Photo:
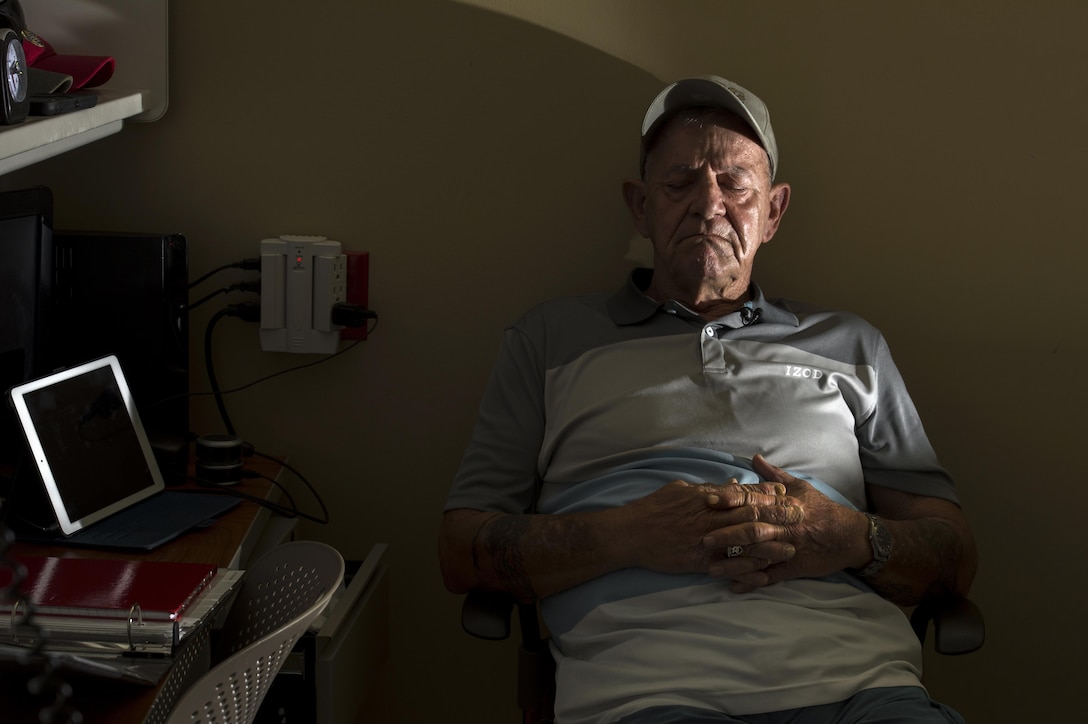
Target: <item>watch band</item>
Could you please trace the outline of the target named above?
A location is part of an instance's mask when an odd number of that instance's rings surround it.
[[[883,521],[875,515],[869,513],[865,513],[869,523],[869,538],[874,560],[863,569],[859,571],[859,575],[864,578],[874,576],[880,572],[890,558],[893,542],[891,535]]]

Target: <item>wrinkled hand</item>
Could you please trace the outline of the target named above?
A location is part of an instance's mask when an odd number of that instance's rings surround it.
[[[753,460],[754,468],[761,479],[784,485],[788,495],[798,500],[804,514],[801,522],[784,524],[778,528],[782,535],[780,542],[792,544],[796,553],[785,561],[768,560],[764,566],[756,565],[748,572],[732,575],[731,590],[741,593],[789,579],[829,575],[864,561],[869,552],[867,535],[868,523],[862,513],[834,502],[807,482],[793,476],[757,455]],[[745,551],[745,556],[763,557],[764,548],[752,548]]]
[[[742,485],[733,480],[721,485],[713,484],[694,485],[680,480],[669,483],[647,496],[620,508],[630,535],[624,537],[632,547],[632,564],[666,573],[709,572],[713,575],[735,576],[787,560],[793,555],[794,545],[788,541],[789,527],[801,523],[804,514],[798,500],[787,495],[785,486],[777,482]],[[726,557],[729,546],[744,545],[753,555],[734,558]]]

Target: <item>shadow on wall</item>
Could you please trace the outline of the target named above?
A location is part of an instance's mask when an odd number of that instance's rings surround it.
[[[255,255],[260,239],[284,233],[322,234],[371,255],[370,305],[381,314],[381,326],[366,345],[323,366],[272,379],[227,400],[237,432],[258,449],[282,453],[315,484],[333,514],[330,526],[302,526],[301,536],[327,541],[350,558],[361,558],[374,542],[387,542],[396,579],[391,604],[392,663],[389,714],[372,721],[499,721],[516,714],[510,659],[503,647],[474,645],[457,625],[459,598],[446,594],[438,571],[435,543],[441,507],[462,454],[503,327],[533,304],[561,294],[614,290],[624,277],[631,226],[619,192],[621,179],[636,172],[641,114],[660,83],[639,68],[556,33],[502,15],[445,0],[313,0],[299,13],[253,13],[253,3],[171,3],[170,109],[159,122],[127,125],[121,133],[7,177],[4,185],[48,184],[54,188],[58,224],[64,228],[182,232],[189,241],[191,276]],[[235,387],[301,361],[260,351],[255,330],[234,319],[215,334],[216,374],[224,388]],[[202,333],[217,304],[194,310],[191,388],[204,391]],[[221,429],[213,401],[193,400],[192,427],[201,433]]]
[[[249,246],[270,233],[320,233],[372,251],[383,273],[408,268],[415,284],[439,282],[433,290],[472,296],[487,287],[465,284],[464,272],[522,290],[510,303],[532,302],[543,295],[597,287],[598,274],[621,265],[630,229],[619,193],[619,180],[635,169],[639,120],[644,106],[659,84],[649,73],[564,36],[513,18],[447,0],[375,0],[364,3],[307,3],[305,19],[231,6],[171,7],[171,108],[159,123],[126,126],[124,134],[76,153],[95,157],[96,183],[89,188],[85,175],[60,181],[50,173],[62,222],[76,215],[80,226],[170,227],[216,240],[215,250],[195,241],[193,269],[211,265],[204,257],[226,250],[220,241],[235,228]],[[132,170],[162,168],[151,203],[132,204],[130,198],[148,196],[147,177]],[[206,53],[207,29],[230,41],[224,52]],[[259,224],[261,235],[244,229]]]

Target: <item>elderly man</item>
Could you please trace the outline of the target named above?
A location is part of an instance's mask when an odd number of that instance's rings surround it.
[[[932,595],[967,593],[978,558],[973,537],[880,333],[857,316],[786,299],[771,299],[751,280],[756,252],[774,237],[790,201],[790,185],[775,182],[779,153],[765,104],[747,89],[717,76],[681,80],[665,88],[650,105],[642,125],[641,177],[622,184],[636,230],[653,242],[653,270],[637,269],[618,293],[556,300],[531,310],[506,331],[471,441],[449,496],[440,537],[441,564],[450,591],[485,589],[510,592],[522,600],[540,600],[557,663],[556,715],[560,722],[960,722],[959,714],[929,699],[920,682],[921,648],[900,608]]]

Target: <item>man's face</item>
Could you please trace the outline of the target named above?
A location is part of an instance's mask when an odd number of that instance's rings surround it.
[[[698,122],[674,118],[663,130],[647,160],[645,181],[629,180],[623,189],[638,232],[651,239],[654,252],[653,290],[694,306],[746,298],[757,249],[774,235],[789,198],[789,185],[771,186],[767,154],[740,119],[726,112],[712,111],[701,115]]]

